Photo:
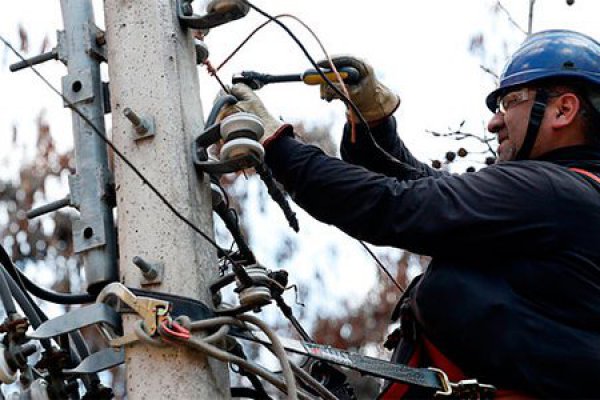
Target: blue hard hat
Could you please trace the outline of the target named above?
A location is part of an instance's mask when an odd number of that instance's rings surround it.
[[[499,87],[488,95],[486,99],[486,105],[493,113],[496,109],[498,97],[518,87],[545,80],[550,80],[567,83],[572,82],[577,82],[589,89],[589,94],[600,92],[600,43],[588,36],[577,32],[566,30],[547,30],[529,36],[511,58],[501,74]]]

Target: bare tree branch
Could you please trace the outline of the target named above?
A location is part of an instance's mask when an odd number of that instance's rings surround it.
[[[513,18],[509,11],[504,7],[500,1],[500,0],[497,1],[497,6],[500,10],[504,12],[508,19],[511,24],[512,24],[519,30],[524,34],[526,35],[528,34]],[[536,1],[534,0],[529,0],[532,1]]]
[[[430,134],[436,137],[449,137],[453,139],[458,141],[466,139],[474,139],[487,146],[487,151],[495,157],[497,156],[496,152],[493,149],[490,144],[495,139],[489,137],[484,133],[483,137],[479,135],[471,133],[461,131],[462,126],[464,125],[465,121],[460,123],[459,129],[445,133],[428,130],[425,131]]]
[[[498,74],[493,71],[489,68],[481,64],[480,63],[480,67],[484,72],[488,73],[494,77],[497,82],[499,79],[499,78]]]
[[[534,10],[535,0],[530,0],[529,7],[528,27],[527,35],[531,35],[532,31]]]

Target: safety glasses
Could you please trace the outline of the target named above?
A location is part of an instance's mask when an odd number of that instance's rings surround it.
[[[496,112],[500,112],[504,115],[508,109],[528,100],[529,98],[529,88],[524,88],[516,91],[510,92],[503,96],[498,99]]]

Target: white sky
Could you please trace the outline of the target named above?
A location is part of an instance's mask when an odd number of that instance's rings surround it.
[[[524,37],[501,12],[496,16],[490,11],[496,0],[414,0],[328,1],[256,0],[258,6],[273,14],[284,13],[294,14],[312,27],[332,54],[348,53],[368,59],[374,66],[379,77],[402,97],[402,105],[397,114],[400,134],[415,154],[424,160],[442,157],[446,150],[458,148],[464,144],[435,139],[424,131],[429,130],[444,132],[465,120],[464,132],[481,133],[490,115],[482,99],[495,86],[492,77],[480,69],[481,58],[468,54],[469,39],[478,32],[485,33],[489,52],[487,62],[497,58],[496,69],[503,63],[504,54],[515,49]],[[11,176],[32,153],[36,116],[44,109],[61,150],[72,146],[69,112],[62,108],[61,100],[53,94],[29,70],[10,74],[8,65],[17,59],[0,45],[0,177]],[[302,213],[299,239],[301,250],[288,266],[294,280],[301,282],[309,277],[314,266],[319,265],[328,284],[328,299],[352,298],[355,305],[374,283],[373,263],[355,241],[346,242],[339,231],[312,222]],[[310,67],[298,48],[282,30],[273,25],[260,32],[220,74],[228,82],[232,73],[244,70],[255,70],[267,73],[296,73]],[[264,88],[259,93],[273,113],[291,121],[302,120],[310,124],[333,124],[334,137],[338,140],[345,112],[340,105],[323,103],[318,97],[318,89],[297,84],[281,84]],[[36,54],[45,35],[55,44],[55,31],[62,28],[59,0],[30,0],[26,2],[6,1],[0,8],[0,33],[14,44],[18,44],[17,25],[22,24],[30,34],[30,56]],[[552,28],[570,28],[600,39],[600,3],[596,0],[577,0],[571,8],[562,0],[536,0],[534,31]],[[213,30],[206,39],[213,64],[218,64],[263,18],[252,12],[247,18]],[[270,209],[267,217],[257,214],[250,217],[257,228],[253,245],[260,259],[271,268],[275,238],[289,231],[278,209]],[[199,69],[205,116],[219,87],[203,69]],[[527,27],[528,0],[503,0],[503,4],[522,27]],[[311,37],[293,20],[286,20],[316,59],[322,58],[319,48]],[[37,68],[59,88],[60,78],[66,70],[59,62],[49,62]],[[18,125],[20,134],[17,150],[10,146],[12,124]],[[94,0],[98,25],[102,26],[102,1]],[[62,197],[67,189],[57,186],[50,191],[53,198]],[[336,261],[329,255],[332,242],[338,247]],[[201,11],[203,2],[196,0],[197,13]],[[507,50],[500,47],[506,40]]]

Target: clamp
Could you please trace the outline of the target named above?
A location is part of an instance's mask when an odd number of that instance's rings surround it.
[[[94,304],[77,309],[43,323],[28,337],[35,339],[47,339],[62,335],[88,326],[99,324],[105,327],[109,327],[114,332],[120,332],[122,328],[119,312],[134,312],[142,318],[146,332],[151,336],[155,334],[160,323],[169,318],[169,313],[171,309],[171,303],[164,300],[141,296],[137,296],[122,284],[115,282],[104,287],[98,296]],[[108,336],[109,346],[118,347],[138,341],[138,336],[132,333],[121,336],[102,330]],[[107,304],[116,301],[118,309],[116,309]]]
[[[207,15],[200,16],[193,13],[192,0],[177,0],[177,12],[180,23],[183,27],[202,30],[206,30],[241,18],[248,14],[250,8],[247,3],[242,0],[212,0],[206,7]]]
[[[107,303],[116,300],[122,308],[118,311],[125,312],[129,310],[142,317],[145,331],[151,336],[156,334],[159,324],[168,319],[171,308],[171,304],[167,301],[162,300],[149,297],[137,296],[122,284],[116,282],[110,284],[103,288],[96,299],[96,303]],[[134,333],[130,333],[125,335],[109,338],[109,345],[112,347],[118,347],[138,341],[138,336]]]

